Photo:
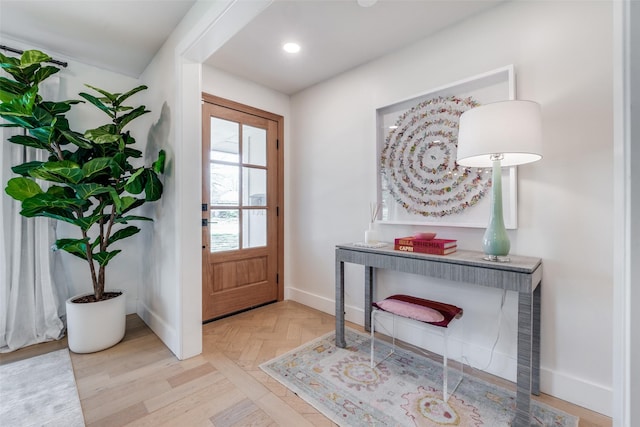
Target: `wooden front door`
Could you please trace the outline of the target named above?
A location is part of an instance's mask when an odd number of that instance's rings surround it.
[[[279,153],[279,136],[282,131],[282,117],[209,95],[203,95],[203,203],[202,207],[203,249],[203,321],[209,320],[257,306],[282,299],[283,295],[280,274],[282,242],[281,194],[282,190],[281,157]]]

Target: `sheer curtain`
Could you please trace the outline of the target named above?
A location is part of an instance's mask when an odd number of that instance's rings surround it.
[[[33,160],[46,160],[45,154],[36,150],[7,142],[8,137],[23,132],[17,128],[1,128],[2,135],[0,155],[2,192],[0,201],[0,352],[9,352],[32,344],[61,338],[64,333],[60,301],[66,296],[65,286],[57,286],[53,279],[54,255],[51,248],[55,240],[55,221],[47,218],[25,218],[20,215],[20,203],[8,196],[4,191],[7,181],[14,176],[10,166]],[[40,89],[44,99],[58,99],[60,83],[59,78],[53,77]]]

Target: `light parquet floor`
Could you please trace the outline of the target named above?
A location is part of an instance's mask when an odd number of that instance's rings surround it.
[[[214,426],[219,427],[242,426],[336,426],[332,422],[286,388],[260,370],[260,364],[335,329],[334,317],[291,301],[283,301],[203,325],[203,354],[184,361],[178,360],[137,316],[131,314],[127,319],[127,332],[124,341],[110,349],[97,353],[83,355],[71,353],[78,389],[87,426]],[[539,399],[550,405],[581,417],[580,427],[611,426],[611,419],[552,397],[541,395]],[[349,324],[352,328],[362,331],[360,326]],[[28,357],[32,356],[33,349],[25,352]],[[7,358],[0,359],[0,363],[7,363]]]

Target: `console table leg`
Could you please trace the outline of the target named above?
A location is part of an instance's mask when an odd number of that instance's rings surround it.
[[[375,280],[375,276],[376,272],[375,268],[369,266],[365,266],[365,291],[364,312],[365,310],[364,327],[365,331],[370,331],[371,325],[371,314],[373,298],[373,293]]]
[[[532,359],[532,392],[535,396],[540,394],[540,364],[541,342],[540,334],[541,330],[541,293],[542,283],[539,283],[533,294],[533,326]]]
[[[336,260],[335,273],[336,271],[335,286],[335,305],[336,331],[335,336],[336,342],[336,346],[342,348],[346,348],[346,342],[344,336],[345,313],[344,308],[344,262]]]
[[[533,313],[533,296],[531,292],[518,292],[518,329],[517,360],[517,379],[516,402],[516,414],[512,427],[530,427],[530,417],[532,374]]]

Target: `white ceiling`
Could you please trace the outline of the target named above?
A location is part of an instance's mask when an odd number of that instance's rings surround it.
[[[275,0],[269,7],[233,37],[205,62],[209,65],[287,94],[291,94],[424,38],[446,27],[492,7],[504,0],[379,0],[371,7],[360,7],[355,0]],[[139,76],[177,24],[193,4],[195,0],[0,0],[0,33],[4,36],[1,43],[8,45],[11,38],[86,63],[135,77]],[[295,41],[303,46],[299,55],[286,54],[280,48],[285,41]]]

